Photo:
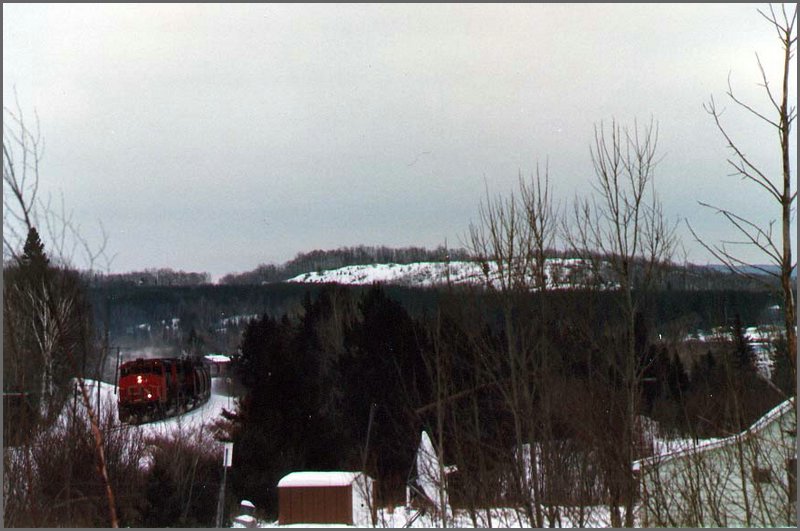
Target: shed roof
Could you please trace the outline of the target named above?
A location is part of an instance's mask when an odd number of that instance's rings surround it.
[[[303,471],[301,472],[293,472],[283,477],[278,483],[278,487],[315,487],[346,486],[351,485],[361,473],[357,472],[331,471]]]

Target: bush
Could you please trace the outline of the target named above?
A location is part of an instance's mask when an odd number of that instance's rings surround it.
[[[221,452],[218,444],[206,429],[194,430],[180,429],[173,433],[156,437],[148,441],[151,448],[151,459],[144,482],[145,514],[141,524],[146,527],[189,527],[214,526],[221,475]]]

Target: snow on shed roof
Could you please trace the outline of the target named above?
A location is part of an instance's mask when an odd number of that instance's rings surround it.
[[[293,472],[283,477],[279,482],[277,487],[314,487],[337,486],[347,486],[353,483],[361,473],[357,472],[329,471],[304,471],[300,472]]]

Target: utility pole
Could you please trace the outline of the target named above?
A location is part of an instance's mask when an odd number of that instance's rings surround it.
[[[225,491],[226,485],[227,470],[232,464],[232,460],[233,442],[225,442],[223,449],[223,476],[220,489],[217,508],[215,528],[220,528],[222,527],[224,512]]]
[[[119,376],[120,354],[120,347],[117,347],[117,352],[115,372],[115,376],[114,380],[115,388],[114,387],[115,396],[118,392]]]
[[[95,384],[97,389],[97,409],[98,419],[101,419],[101,395],[100,390],[106,358],[107,358],[110,346],[109,345],[109,329],[110,307],[110,300],[111,298],[107,293],[105,301],[104,337],[103,347]]]
[[[377,405],[376,403],[372,403],[370,409],[368,424],[365,448],[362,457],[362,472],[366,475],[366,463],[369,449],[370,435],[372,427],[374,416],[375,409]]]

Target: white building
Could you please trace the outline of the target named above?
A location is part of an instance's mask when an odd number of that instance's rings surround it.
[[[643,526],[712,527],[768,527],[796,525],[796,462],[797,426],[796,403],[794,397],[777,406],[742,433],[709,442],[699,442],[677,451],[644,459],[633,464],[640,477],[641,507],[640,520]]]

